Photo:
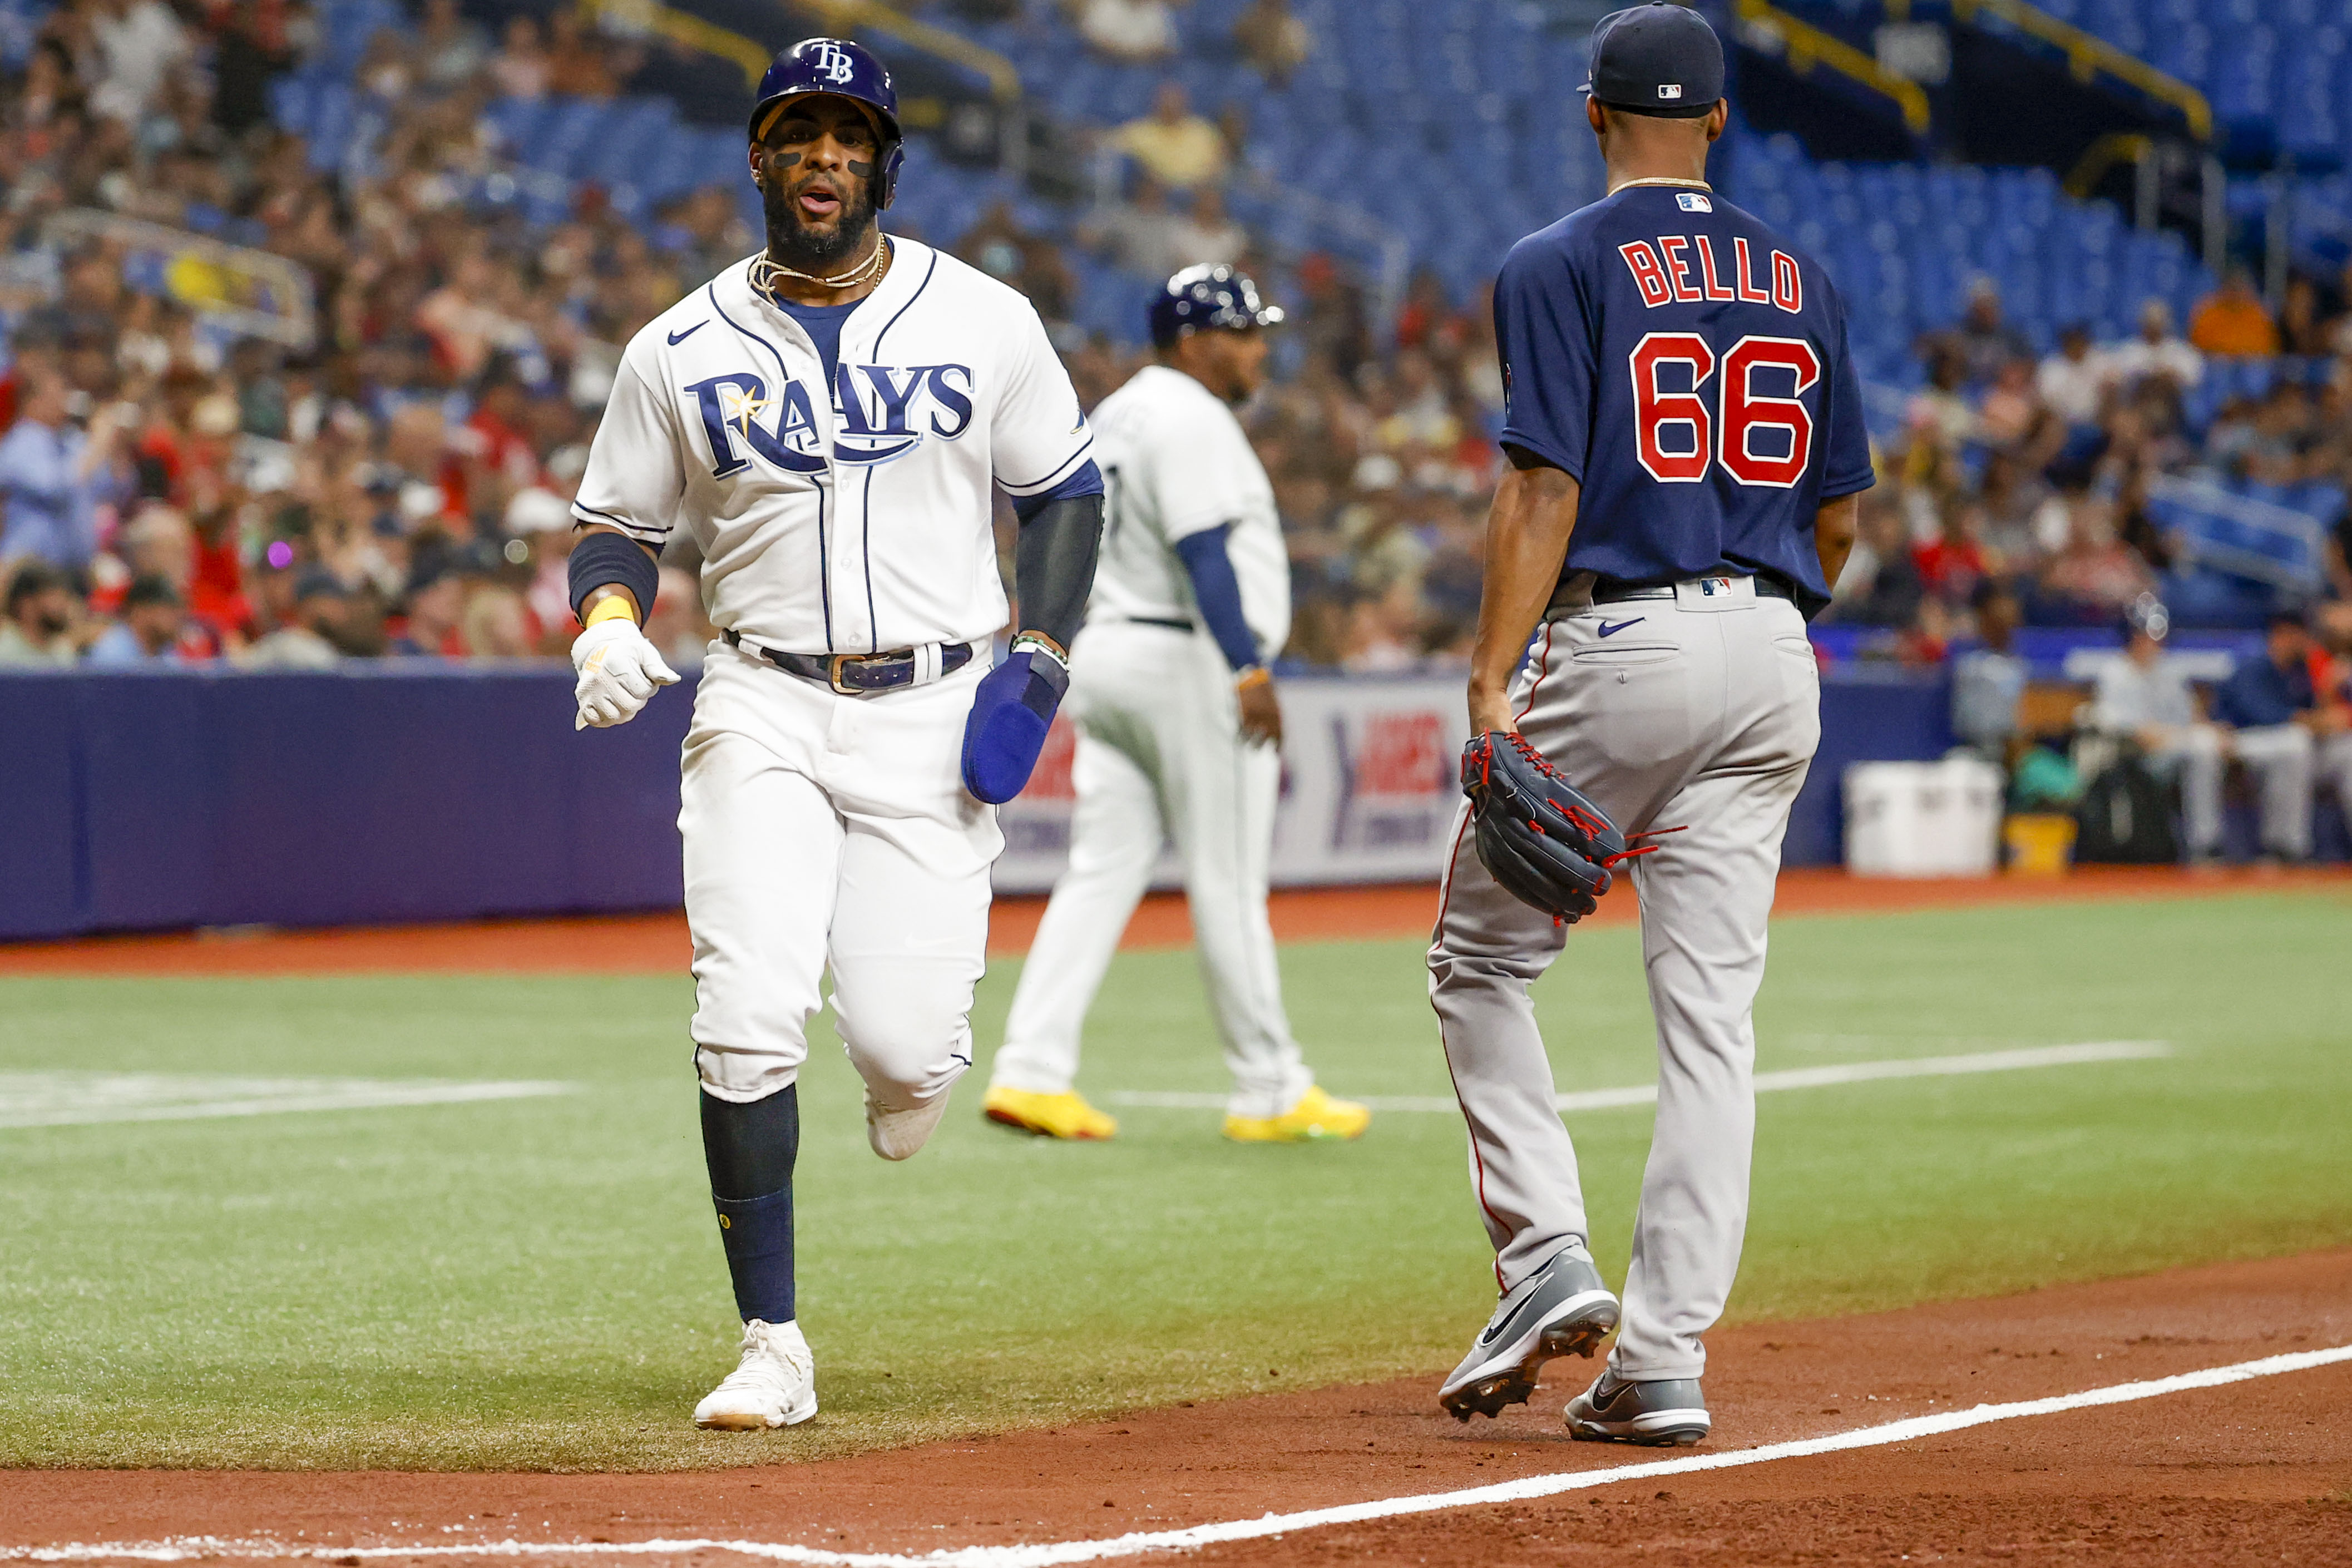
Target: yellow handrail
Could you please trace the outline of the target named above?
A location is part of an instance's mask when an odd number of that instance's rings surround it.
[[[2102,72],[2180,110],[2193,137],[2210,142],[2213,133],[2211,109],[2203,94],[2185,82],[2021,0],[1951,0],[1956,19],[1965,23],[1982,11],[2065,51],[2073,75],[2086,83]]]
[[[2079,199],[2088,199],[2113,167],[2121,162],[2137,162],[2147,156],[2154,147],[2153,139],[2137,133],[2110,132],[2099,136],[2084,152],[2063,183],[2064,190]]]
[[[875,0],[782,0],[788,7],[814,14],[828,31],[844,36],[864,29],[891,37],[980,73],[989,80],[992,96],[1002,104],[1019,100],[1023,93],[1017,70],[1007,57],[957,34],[908,16]]]
[[[1780,35],[1790,70],[1802,76],[1816,61],[1895,101],[1911,133],[1924,136],[1930,127],[1930,110],[1926,93],[1916,84],[1885,72],[1871,56],[1763,0],[1738,0],[1737,11],[1740,21],[1766,26]]]
[[[650,0],[592,0],[597,16],[613,21],[620,30],[641,33],[648,30],[710,55],[731,61],[745,72],[748,85],[755,89],[771,60],[772,53],[751,39],[692,15]]]

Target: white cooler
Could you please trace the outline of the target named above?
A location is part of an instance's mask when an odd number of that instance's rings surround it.
[[[1845,810],[1845,864],[1853,874],[1882,876],[1986,876],[1995,872],[2005,780],[1999,767],[1978,758],[1954,758],[1937,762],[1864,762],[1849,766],[1843,778]]]

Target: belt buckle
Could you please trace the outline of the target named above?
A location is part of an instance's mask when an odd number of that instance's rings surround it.
[[[828,656],[826,662],[828,683],[836,694],[847,695],[864,695],[864,688],[845,685],[843,672],[845,666],[862,656],[836,653]]]

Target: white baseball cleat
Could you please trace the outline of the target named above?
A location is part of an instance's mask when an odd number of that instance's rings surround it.
[[[795,1321],[774,1325],[757,1319],[745,1322],[740,1365],[695,1407],[694,1421],[698,1427],[726,1430],[757,1430],[803,1423],[817,1413],[818,1402],[814,1388],[813,1354]]]
[[[877,1155],[887,1160],[903,1161],[922,1149],[943,1117],[950,1096],[944,1090],[928,1102],[902,1110],[879,1106],[869,1085],[866,1092],[866,1114],[870,1146]]]

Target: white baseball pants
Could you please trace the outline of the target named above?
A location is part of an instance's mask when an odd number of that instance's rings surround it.
[[[2310,731],[2293,724],[2228,731],[2208,723],[2173,730],[2174,747],[2155,756],[2158,763],[2169,762],[2180,769],[2183,811],[2192,854],[2217,855],[2222,847],[2222,787],[2227,761],[2235,756],[2253,777],[2259,791],[2262,844],[2264,851],[2299,861],[2309,856],[2315,749]]]
[[[971,797],[960,780],[961,741],[982,661],[928,685],[854,697],[756,660],[720,643],[710,645],[682,756],[685,891],[698,1004],[690,1026],[701,1082],[714,1097],[740,1103],[761,1099],[795,1082],[828,965],[838,1030],[849,1057],[881,1106],[903,1110],[944,1093],[971,1063],[970,1007],[985,956],[991,863],[1003,846],[992,809]]]
[[[1118,621],[1090,622],[1072,649],[1072,680],[1066,706],[1079,731],[1073,769],[1076,799],[1068,869],[1057,883],[1024,967],[992,1075],[993,1083],[1045,1094],[1069,1092],[1077,1071],[1084,1019],[1168,837],[1181,859],[1199,958],[1233,1083],[1229,1113],[1255,1119],[1281,1115],[1314,1082],[1289,1031],[1266,907],[1269,858],[1280,778],[1279,751],[1242,743],[1231,673],[1213,641],[1196,632]]]
[[[1675,599],[1620,601],[1549,621],[1514,692],[1520,732],[1627,831],[1669,828],[1658,852],[1633,862],[1660,1066],[1657,1113],[1636,1221],[1613,1370],[1632,1379],[1696,1378],[1705,1367],[1701,1334],[1718,1319],[1736,1275],[1745,1231],[1754,1119],[1752,1005],[1761,981],[1782,833],[1819,739],[1818,671],[1799,611],[1737,579],[1710,597],[1685,583]],[[1430,957],[1431,996],[1470,1137],[1470,1169],[1503,1289],[1514,1287],[1569,1242],[1590,1244],[1574,1148],[1554,1104],[1555,1081],[1528,989],[1561,952],[1568,931],[1500,888],[1477,860],[1466,804],[1458,821]]]

